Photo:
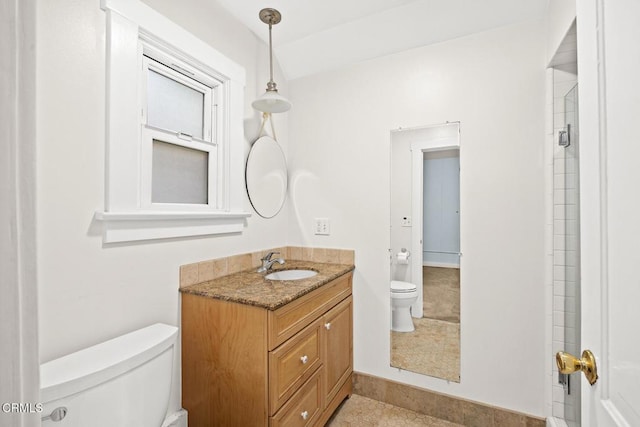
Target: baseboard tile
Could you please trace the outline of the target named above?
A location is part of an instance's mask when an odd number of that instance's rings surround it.
[[[545,419],[463,399],[365,374],[354,372],[353,377],[353,393],[423,414],[463,425],[467,427],[545,427]]]

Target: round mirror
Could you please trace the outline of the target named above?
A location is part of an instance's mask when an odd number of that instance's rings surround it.
[[[248,156],[245,172],[246,186],[248,195],[253,208],[261,217],[272,218],[280,211],[286,198],[287,186],[287,169],[285,156],[278,142],[270,136],[263,136],[254,142]]]

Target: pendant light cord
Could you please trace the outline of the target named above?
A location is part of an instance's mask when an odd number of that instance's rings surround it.
[[[272,24],[269,24],[269,52],[270,56],[269,60],[270,64],[270,83],[273,83],[273,64],[272,43]]]
[[[258,138],[266,134],[265,129],[266,122],[268,119],[271,125],[272,138],[277,141],[274,124],[271,115],[271,113],[264,112],[262,116],[262,121],[259,133]]]

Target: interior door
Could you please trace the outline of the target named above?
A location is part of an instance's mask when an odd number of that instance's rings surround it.
[[[580,128],[581,142],[580,171],[581,193],[582,317],[581,336],[583,348],[592,350],[596,357],[599,380],[592,386],[582,378],[582,423],[583,427],[640,426],[640,307],[640,115],[640,49],[637,44],[640,39],[640,0],[577,0],[578,28],[578,70],[580,85]]]

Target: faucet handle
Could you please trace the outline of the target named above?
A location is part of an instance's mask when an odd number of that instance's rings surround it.
[[[275,254],[279,254],[281,253],[276,251],[272,251],[268,253],[260,260],[265,261],[270,261],[272,256]]]

